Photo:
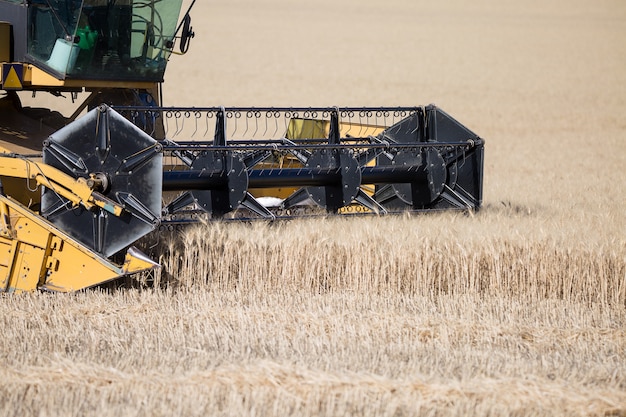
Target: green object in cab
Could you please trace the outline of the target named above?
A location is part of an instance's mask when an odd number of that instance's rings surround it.
[[[92,31],[89,26],[85,26],[87,27],[77,29],[76,35],[79,37],[78,46],[83,50],[88,50],[93,48],[96,42],[98,35],[96,30]]]

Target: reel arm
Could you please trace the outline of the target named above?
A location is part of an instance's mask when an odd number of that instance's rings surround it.
[[[124,207],[100,193],[98,189],[102,189],[102,180],[98,179],[95,173],[89,179],[72,177],[53,167],[43,163],[39,163],[28,159],[11,156],[0,156],[0,176],[16,177],[36,182],[37,187],[42,186],[70,201],[73,207],[82,206],[89,211],[98,207],[117,217],[121,217],[124,212]]]

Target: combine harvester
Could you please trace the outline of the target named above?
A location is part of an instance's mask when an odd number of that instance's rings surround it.
[[[380,215],[397,212],[444,210],[479,210],[482,198],[483,140],[435,106],[363,108],[222,108],[162,108],[160,89],[169,55],[186,53],[192,34],[189,15],[193,2],[180,20],[182,0],[120,0],[116,1],[0,0],[0,98],[0,293],[41,289],[64,292],[77,290],[159,266],[131,245],[152,232],[205,219],[269,219],[331,213],[342,215],[365,213]],[[17,91],[79,97],[79,93],[89,93],[70,118],[46,109],[21,107]]]

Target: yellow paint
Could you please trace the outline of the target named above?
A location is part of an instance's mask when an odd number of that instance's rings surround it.
[[[88,210],[96,206],[104,209],[117,216],[121,215],[123,208],[115,202],[96,192],[88,185],[88,181],[83,178],[76,179],[51,166],[22,158],[4,157],[0,154],[0,176],[22,178],[28,180],[32,180],[38,185],[44,186],[67,199],[75,206],[81,205]]]
[[[124,263],[122,267],[124,274],[131,274],[147,270],[155,269],[160,267],[160,265],[149,258],[134,247],[130,247],[126,254]]]
[[[24,73],[24,84],[35,87],[39,86],[54,87],[59,87],[64,85],[64,81],[56,78],[33,65],[26,65]]]
[[[318,139],[327,137],[329,122],[324,120],[302,119],[291,119],[288,126],[286,136],[287,139],[309,139],[313,138]]]
[[[291,139],[322,139],[327,137],[329,133],[330,124],[327,120],[307,119],[291,119],[287,129],[286,138]],[[343,137],[351,136],[357,138],[365,138],[377,135],[386,128],[382,126],[355,123],[348,121],[340,121],[339,125],[340,129],[340,135]]]
[[[125,81],[86,80],[82,79],[58,79],[32,64],[25,66],[23,82],[31,88],[43,87],[53,87],[77,89],[112,88],[141,89],[154,89],[157,83],[149,82]]]
[[[121,276],[155,268],[159,266],[134,248],[128,251],[123,265],[117,265],[88,248],[68,235],[27,207],[30,201],[18,201],[13,198],[0,195],[0,292],[14,292],[31,291],[39,288],[53,291],[66,292],[78,290],[108,281]],[[88,209],[97,206],[105,209],[118,217],[124,211],[119,204],[92,190],[84,178],[75,179],[51,166],[26,159],[0,155],[0,175],[5,183],[24,181],[32,182],[31,186],[44,186],[61,195],[76,205],[80,204]],[[28,200],[28,195],[20,196]],[[8,190],[14,189],[11,185]]]
[[[14,232],[14,237],[0,236],[0,292],[17,292],[32,291],[38,288],[51,291],[70,292],[100,284],[125,275],[159,267],[136,249],[129,250],[123,265],[117,265],[86,247],[19,203],[7,197],[0,196],[0,205],[5,205],[9,215],[11,228]]]
[[[2,87],[7,90],[11,89],[16,90],[21,90],[23,87],[22,82],[19,75],[17,74],[15,65],[7,64],[3,64],[3,67],[9,65],[9,70],[8,70],[6,78],[3,78],[2,83]],[[3,75],[5,70],[3,68]]]

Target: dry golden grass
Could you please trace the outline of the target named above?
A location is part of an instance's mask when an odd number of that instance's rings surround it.
[[[466,2],[319,0],[303,4],[281,0],[236,0],[229,2],[198,2],[193,20],[197,35],[189,55],[171,61],[164,92],[168,105],[411,105],[434,102],[486,139],[485,208],[475,215],[448,213],[414,217],[311,219],[273,224],[216,223],[144,242],[147,248],[158,243],[168,273],[140,278],[127,287],[91,290],[71,295],[31,294],[0,297],[0,416],[96,415],[339,416],[626,416],[626,184],[622,175],[626,150],[626,53],[626,3],[618,0],[586,1]]]
[[[4,366],[0,371],[0,414],[7,415],[274,415],[381,415],[503,415],[620,416],[626,413],[626,244],[596,242],[566,246],[546,235],[502,237],[502,228],[489,231],[486,222],[499,218],[501,227],[519,215],[487,212],[472,217],[456,214],[411,217],[306,219],[275,224],[214,223],[160,238],[163,265],[176,274],[153,277],[162,288],[92,290],[73,295],[35,294],[3,297],[0,309],[3,331],[0,349]]]
[[[310,219],[272,224],[261,222],[246,224],[218,223],[186,230],[180,233],[158,235],[162,245],[155,251],[162,254],[161,261],[167,271],[174,271],[175,277],[168,277],[179,286],[225,291],[235,290],[247,293],[259,293],[281,291],[288,293],[304,289],[314,292],[356,291],[408,296],[434,294],[464,295],[475,294],[487,297],[514,298],[530,302],[554,299],[577,303],[626,307],[626,246],[623,240],[601,242],[589,240],[572,245],[548,232],[537,235],[504,233],[509,223],[533,223],[507,209],[500,216],[487,208],[487,212],[471,217],[456,213],[425,216],[405,216],[381,218],[342,218]],[[497,228],[490,231],[487,222],[497,223]]]

